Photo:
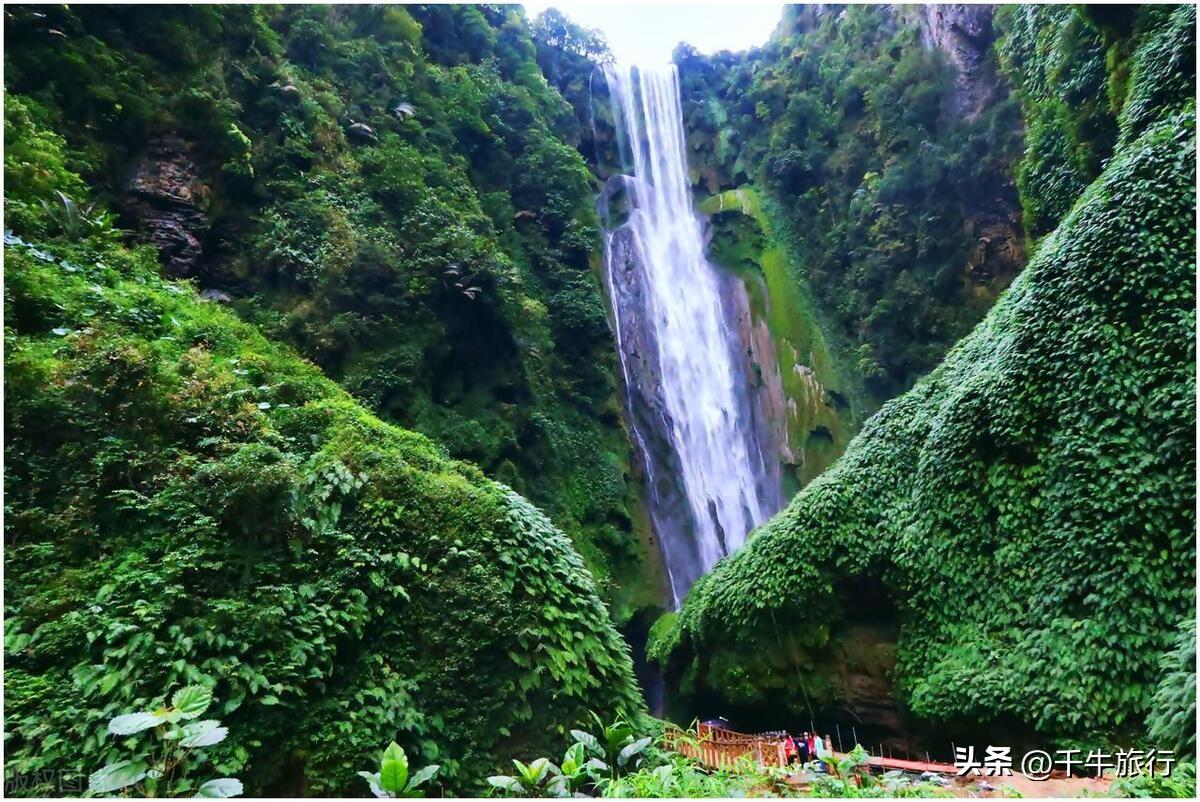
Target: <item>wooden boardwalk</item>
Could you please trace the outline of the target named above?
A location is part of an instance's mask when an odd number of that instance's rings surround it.
[[[671,727],[664,734],[664,742],[667,747],[696,760],[707,768],[718,769],[732,768],[739,760],[748,757],[760,765],[782,767],[787,765],[785,740],[783,735],[763,734],[757,735],[745,734],[704,724],[697,724],[695,734]]]
[[[785,767],[787,763],[786,735],[781,733],[747,734],[699,723],[694,732],[669,727],[664,736],[664,742],[667,747],[696,760],[709,769],[731,769],[740,760],[747,758],[762,766],[773,767]],[[898,770],[914,773],[929,772],[952,775],[956,774],[957,768],[951,764],[907,760],[880,756],[870,756],[868,765],[885,770]],[[830,749],[837,759],[845,756]]]

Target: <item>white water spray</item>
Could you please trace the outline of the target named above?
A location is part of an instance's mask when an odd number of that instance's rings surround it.
[[[608,67],[606,76],[631,175],[618,184],[629,208],[629,218],[606,237],[606,270],[634,437],[646,459],[655,527],[660,538],[676,605],[693,581],[744,542],[749,531],[779,507],[778,488],[772,489],[750,418],[746,355],[738,351],[738,336],[722,297],[722,278],[706,259],[702,224],[692,204],[677,74],[674,65],[659,69]],[[677,473],[673,488],[664,487],[663,473]]]

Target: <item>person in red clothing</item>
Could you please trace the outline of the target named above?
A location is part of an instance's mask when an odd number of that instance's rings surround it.
[[[812,759],[816,759],[817,753],[816,741],[817,737],[815,733],[807,733],[807,751]]]

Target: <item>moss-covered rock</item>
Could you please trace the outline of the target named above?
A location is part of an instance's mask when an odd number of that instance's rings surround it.
[[[1113,739],[1133,731],[1149,711],[1161,654],[1173,644],[1178,620],[1195,614],[1195,261],[1194,7],[1177,7],[1147,20],[1132,60],[1119,149],[999,303],[929,376],[870,418],[836,466],[813,482],[739,551],[694,586],[670,633],[658,632],[671,674],[701,691],[743,701],[783,703],[800,713],[795,696],[775,693],[782,683],[821,685],[818,653],[856,613],[858,580],[882,582],[898,611],[900,634],[895,674],[901,701],[920,719],[942,722],[1019,722],[1046,737]]]
[[[772,226],[770,214],[753,186],[744,186],[708,197],[698,207],[710,219],[712,236],[708,254],[714,264],[737,275],[745,285],[753,325],[765,327],[768,336],[755,353],[757,360],[773,359],[772,365],[757,365],[758,374],[778,383],[781,402],[769,415],[780,430],[784,485],[789,496],[825,470],[842,452],[859,425],[866,402],[861,382],[826,339],[827,328],[812,298],[805,276]]]

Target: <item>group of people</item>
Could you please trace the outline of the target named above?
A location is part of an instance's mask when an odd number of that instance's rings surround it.
[[[832,757],[833,752],[827,738],[823,739],[814,733],[804,732],[803,734],[785,737],[785,752],[789,765],[798,763],[802,766],[812,761],[819,761],[824,758]]]

